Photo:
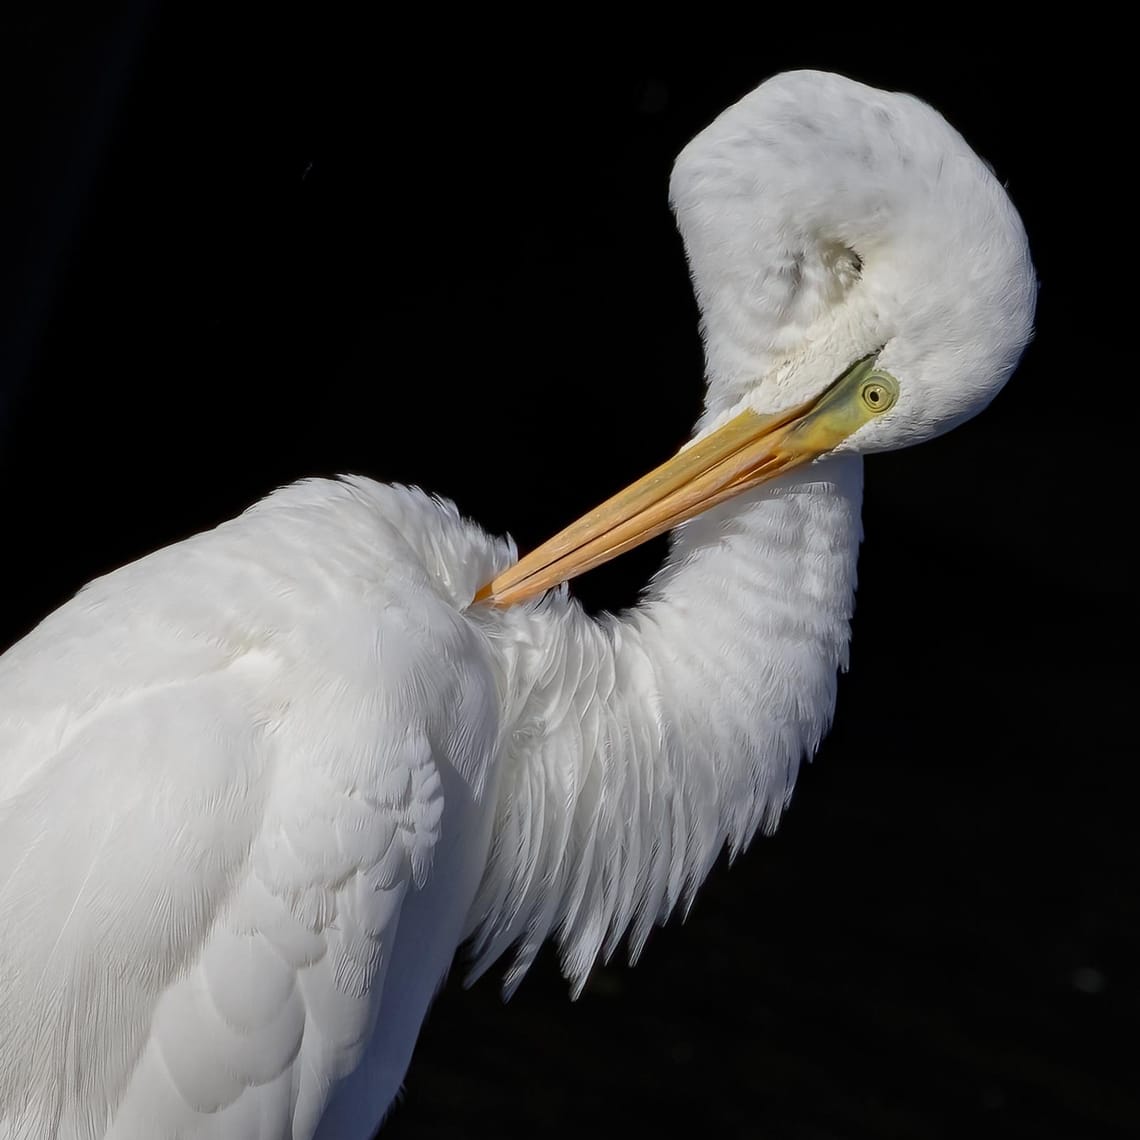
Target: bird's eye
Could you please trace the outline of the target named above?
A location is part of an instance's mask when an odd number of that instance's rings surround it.
[[[868,411],[877,414],[888,410],[896,401],[898,392],[897,383],[894,378],[885,373],[877,372],[871,375],[863,385],[860,391],[860,396],[864,405]]]

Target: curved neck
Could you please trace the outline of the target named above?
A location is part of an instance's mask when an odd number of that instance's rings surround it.
[[[860,527],[861,460],[836,457],[733,500],[675,532],[668,561],[637,608],[618,617],[593,620],[565,595],[485,619],[488,646],[501,669],[505,703],[494,844],[472,917],[480,973],[515,940],[521,945],[506,982],[513,989],[549,933],[558,928],[565,969],[577,990],[600,950],[609,955],[628,929],[635,957],[654,923],[663,921],[681,898],[689,901],[726,841],[738,851],[761,826],[772,829],[790,795],[801,758],[814,753],[833,715],[837,671],[846,665]]]

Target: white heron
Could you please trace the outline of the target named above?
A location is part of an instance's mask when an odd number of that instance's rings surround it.
[[[0,1139],[308,1138],[366,1140],[397,1095],[424,1015],[460,944],[471,938],[479,971],[514,947],[506,984],[515,986],[548,936],[556,934],[572,989],[626,936],[635,958],[650,930],[696,890],[725,843],[737,850],[780,817],[799,768],[827,729],[847,651],[860,529],[861,456],[934,437],[980,411],[1008,379],[1030,335],[1036,284],[1022,223],[1002,188],[957,132],[925,103],[828,74],[798,71],[772,78],[717,118],[678,157],[669,186],[703,318],[708,396],[693,441],[673,459],[512,567],[513,551],[425,493],[355,478],[304,481],[273,493],[237,518],[93,581],[0,658]],[[638,607],[618,617],[588,617],[558,582],[690,517],[673,535],[668,562]]]

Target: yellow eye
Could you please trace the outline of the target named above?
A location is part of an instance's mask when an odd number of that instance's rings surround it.
[[[898,389],[894,378],[885,373],[879,372],[871,375],[860,390],[860,397],[866,409],[872,413],[879,414],[889,409],[896,402]]]

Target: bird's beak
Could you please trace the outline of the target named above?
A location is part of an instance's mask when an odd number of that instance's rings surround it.
[[[474,600],[502,607],[525,601],[622,553],[736,495],[806,463],[833,449],[854,431],[892,406],[899,395],[896,380],[875,367],[874,355],[858,361],[813,400],[772,416],[746,410],[719,428],[687,445],[677,455],[579,519],[481,588]]]

